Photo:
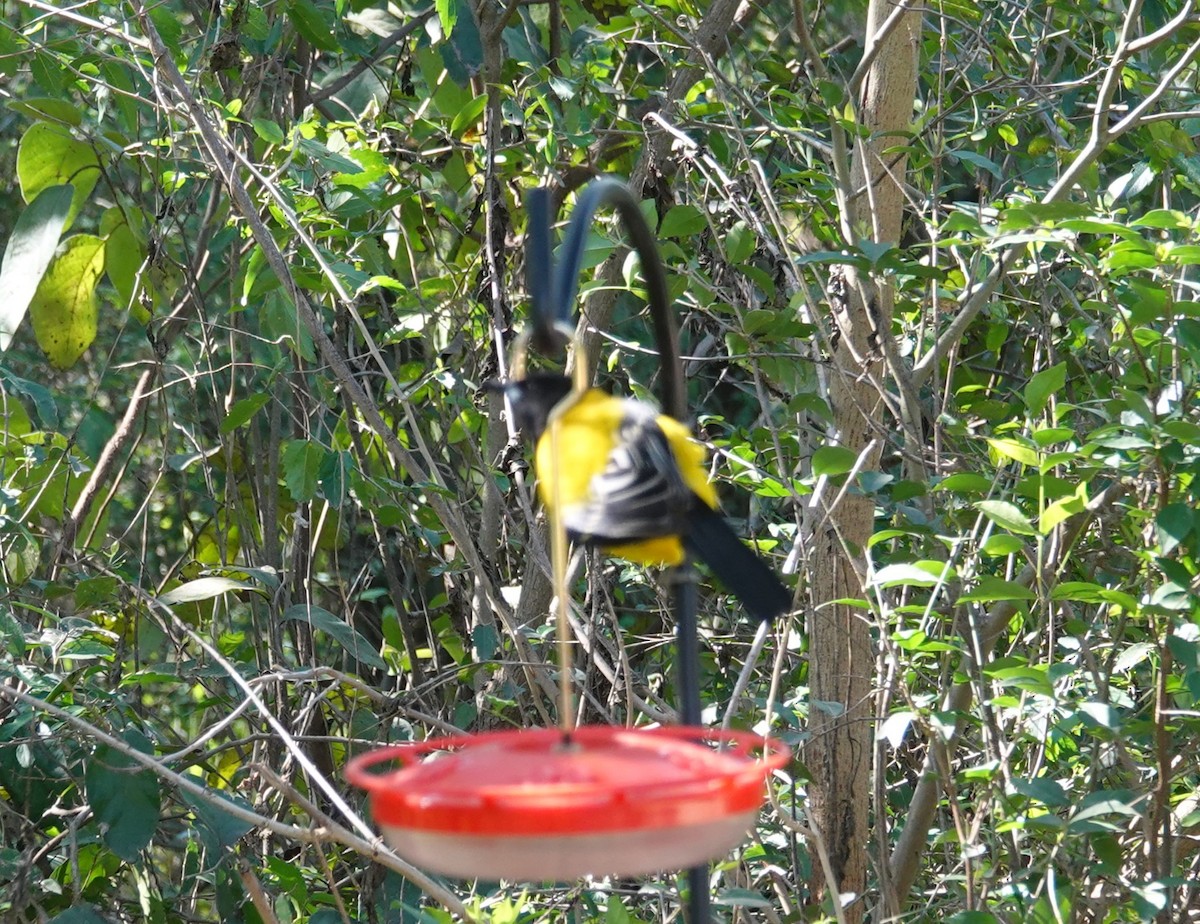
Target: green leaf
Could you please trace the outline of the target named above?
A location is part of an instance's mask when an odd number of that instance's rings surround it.
[[[1140,248],[1148,247],[1146,240],[1122,223],[1098,218],[1092,216],[1065,220],[1060,223],[1059,227],[1073,232],[1103,235],[1113,235],[1121,238],[1126,242]]]
[[[887,565],[875,572],[870,582],[871,586],[884,587],[907,586],[930,587],[954,578],[954,570],[944,562],[930,561],[912,563],[896,563]]]
[[[633,924],[634,920],[618,895],[611,895],[607,903],[604,921],[604,924]]]
[[[299,502],[309,501],[316,496],[322,466],[327,450],[318,444],[307,440],[297,440],[286,443],[283,450],[283,470],[285,483],[293,499]]]
[[[86,201],[99,178],[99,160],[91,146],[75,139],[66,127],[46,122],[38,122],[28,128],[19,143],[17,158],[17,173],[22,195],[26,202],[32,202],[42,191],[51,187],[69,184],[73,188],[72,203],[62,230],[69,228],[82,205]]]
[[[1126,790],[1109,791],[1101,790],[1085,794],[1068,821],[1068,832],[1077,833],[1109,830],[1114,831],[1123,829],[1127,823],[1124,819],[1132,819],[1142,817],[1138,806],[1143,804],[1143,798],[1134,792]],[[1113,816],[1118,816],[1112,821],[1106,820]]]
[[[443,41],[438,44],[439,55],[447,72],[458,86],[466,87],[472,78],[479,73],[483,62],[482,37],[471,4],[466,0],[446,0],[454,9],[454,27],[448,41]]]
[[[328,145],[313,139],[301,137],[297,139],[297,148],[310,158],[322,168],[332,173],[352,176],[362,172],[362,166],[345,153],[331,149]]]
[[[483,113],[487,100],[486,93],[474,97],[469,104],[461,109],[455,116],[451,124],[450,133],[454,138],[461,138],[466,131],[477,124]]]
[[[992,174],[995,178],[1000,179],[1003,174],[999,165],[993,161],[979,154],[972,151],[960,150],[951,150],[946,152],[952,156],[964,162],[983,169]]]
[[[457,20],[457,14],[458,10],[456,0],[436,0],[435,6],[444,39],[448,39],[452,36]]]
[[[1110,182],[1106,190],[1113,201],[1132,198],[1147,188],[1153,181],[1157,172],[1148,162],[1143,162],[1135,166],[1132,170]]]
[[[1078,706],[1080,713],[1099,726],[1111,730],[1118,730],[1121,726],[1120,713],[1107,703],[1091,701],[1082,703]]]
[[[1036,599],[1036,594],[1027,587],[1018,583],[991,576],[983,576],[977,582],[975,587],[970,591],[960,596],[957,603],[976,602],[988,603],[1004,600],[1031,600]]]
[[[180,40],[184,31],[184,18],[177,15],[176,11],[154,3],[149,8],[149,14],[164,43],[172,54],[177,57],[181,54]]]
[[[976,502],[975,507],[995,524],[1014,533],[1026,535],[1038,535],[1031,521],[1014,504],[1004,501],[990,500]]]
[[[329,611],[314,605],[297,604],[288,608],[282,616],[283,620],[295,620],[307,623],[317,630],[324,632],[340,644],[352,657],[365,664],[381,670],[387,670],[387,665],[378,652],[363,635]]]
[[[983,671],[986,675],[995,679],[1004,686],[1013,687],[1051,698],[1055,693],[1050,681],[1048,669],[1043,665],[1011,664],[1011,659],[1008,666],[1001,662],[996,662],[996,666],[989,666]]]
[[[74,588],[74,597],[75,605],[81,609],[88,609],[104,605],[112,601],[116,594],[118,587],[117,578],[108,576],[100,576],[78,580]]]
[[[878,242],[867,239],[861,239],[857,243],[858,248],[866,258],[871,266],[874,267],[878,265],[882,259],[892,253],[896,250],[895,246],[889,242]]]
[[[247,810],[254,810],[252,806],[244,799],[234,794],[210,788],[207,794],[210,798],[204,799],[186,790],[179,792],[182,799],[191,809],[196,821],[196,827],[206,847],[215,853],[222,853],[252,829],[253,825],[222,808],[222,803],[228,803]]]
[[[251,123],[257,136],[262,140],[273,145],[281,145],[286,141],[286,137],[279,125],[275,122],[270,120],[259,118],[251,119]]]
[[[901,650],[926,653],[940,653],[956,651],[960,651],[960,646],[930,639],[927,634],[920,630],[899,630],[893,634],[893,639]]]
[[[1163,209],[1152,209],[1139,218],[1134,219],[1129,222],[1130,227],[1142,227],[1162,229],[1187,229],[1191,227],[1191,222],[1183,212],[1177,210]]]
[[[53,394],[44,385],[19,377],[0,367],[0,381],[14,393],[27,397],[32,402],[39,425],[42,429],[55,430],[59,428],[59,413]]]
[[[868,263],[861,254],[842,251],[813,251],[803,254],[796,258],[795,262],[798,266],[818,264],[853,265],[865,269],[870,268]]]
[[[23,114],[36,121],[46,120],[76,127],[82,125],[82,115],[79,109],[67,100],[54,97],[35,97],[9,101],[6,105],[12,110]]]
[[[1168,244],[1165,248],[1165,255],[1168,260],[1180,266],[1190,266],[1200,263],[1200,245],[1188,244]]]
[[[7,609],[0,608],[0,642],[13,657],[20,658],[28,648],[23,627]]]
[[[1107,603],[1118,606],[1130,613],[1137,609],[1136,599],[1123,591],[1103,587],[1092,582],[1074,581],[1064,581],[1055,586],[1051,592],[1051,600],[1071,600],[1088,603]]]
[[[472,645],[476,652],[479,661],[492,661],[500,651],[500,642],[499,635],[494,626],[482,624],[475,627],[471,632]]]
[[[813,453],[812,460],[812,469],[814,476],[836,476],[844,474],[852,470],[857,458],[856,454],[847,448],[839,446],[822,446]]]
[[[1050,808],[1057,808],[1069,806],[1071,802],[1061,785],[1053,780],[1044,778],[1027,778],[1015,777],[1010,781],[1013,791],[1039,802]]]
[[[359,166],[356,172],[338,172],[333,175],[332,181],[339,186],[364,189],[386,177],[389,171],[389,162],[380,152],[360,147],[346,152],[348,158]]]
[[[315,358],[315,349],[311,334],[299,321],[294,304],[278,288],[272,288],[263,296],[260,312],[260,333],[270,340],[283,343],[308,362]],[[274,285],[278,282],[273,275],[268,273],[259,281],[267,285]]]
[[[271,399],[270,393],[263,391],[238,401],[232,406],[220,426],[220,434],[226,435],[240,428],[249,422]]]
[[[1039,531],[1044,535],[1048,534],[1051,530],[1061,523],[1084,510],[1087,502],[1086,493],[1086,483],[1080,483],[1074,493],[1053,502],[1044,509],[1039,517],[1038,522]]]
[[[17,219],[6,247],[0,271],[0,352],[7,350],[54,255],[69,214],[74,190],[70,185],[56,185],[43,188]]]
[[[660,225],[659,232],[660,237],[667,238],[677,238],[686,237],[703,231],[707,226],[707,221],[703,212],[691,205],[679,205],[671,208],[664,216]]]
[[[1027,413],[1031,418],[1040,416],[1046,405],[1050,396],[1059,391],[1064,387],[1066,380],[1066,362],[1061,362],[1053,366],[1034,374],[1027,383],[1024,392]]]
[[[934,486],[934,490],[966,494],[987,494],[993,486],[992,480],[976,473],[965,472],[950,475],[937,482]]]
[[[96,339],[98,321],[98,306],[95,288],[104,270],[105,240],[93,235],[79,234],[67,239],[42,279],[30,304],[29,313],[37,342],[52,365],[60,369],[70,368]]]
[[[103,743],[97,747],[87,765],[85,780],[88,801],[100,824],[105,844],[118,856],[130,862],[136,861],[140,853],[152,840],[159,818],[161,803],[157,776],[128,756]],[[131,731],[125,737],[132,747],[146,754],[153,753],[153,746],[142,735]]]
[[[327,21],[319,7],[310,0],[290,0],[289,4],[290,20],[302,37],[317,49],[333,52],[340,50],[340,45],[336,39],[331,24]]]
[[[757,246],[757,236],[745,221],[738,220],[727,232],[723,241],[726,260],[734,264],[741,263],[753,254]]]
[[[1036,467],[1039,461],[1036,449],[1019,440],[1011,438],[989,438],[987,442],[994,452],[1001,457],[1005,457],[1029,466]]]
[[[992,533],[980,548],[984,554],[994,557],[1002,557],[1018,553],[1024,548],[1024,541],[1008,533]]]
[[[190,581],[162,594],[157,598],[159,602],[168,606],[208,599],[230,592],[250,591],[267,596],[263,589],[251,583],[218,576],[209,576]]]
[[[1196,513],[1190,505],[1177,502],[1167,506],[1160,511],[1155,520],[1156,532],[1161,554],[1168,555],[1186,541],[1196,527]]]
[[[1043,449],[1049,446],[1071,440],[1075,434],[1070,428],[1060,427],[1043,427],[1032,433],[1032,438],[1037,447]],[[1044,459],[1042,465],[1044,471]]]
[[[130,224],[122,210],[114,207],[106,211],[101,222],[100,232],[105,241],[105,273],[118,294],[120,307],[129,309],[144,323],[149,321],[149,312],[139,303],[135,303],[134,297],[138,282],[138,275],[142,271],[145,260],[145,247],[138,234]],[[136,213],[140,222],[141,214],[139,210],[130,209],[131,216]]]
[[[353,454],[343,451],[330,452],[324,458],[319,473],[320,495],[333,506],[338,507],[344,503],[348,494],[348,482],[355,469]]]

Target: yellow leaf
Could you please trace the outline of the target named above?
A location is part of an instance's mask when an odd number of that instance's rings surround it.
[[[105,241],[97,236],[81,234],[73,236],[67,240],[43,277],[30,305],[29,313],[37,341],[50,363],[57,368],[66,369],[73,365],[96,338],[98,310],[95,287],[104,269]]]

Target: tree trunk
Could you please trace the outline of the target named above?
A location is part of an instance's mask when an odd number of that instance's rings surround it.
[[[837,892],[858,899],[844,910],[847,922],[862,921],[867,875],[868,816],[873,738],[872,682],[874,658],[865,611],[848,606],[827,604],[813,612],[810,629],[811,738],[803,755],[814,777],[810,790],[811,816],[827,849]],[[871,133],[855,145],[850,172],[847,225],[855,243],[861,240],[898,245],[903,215],[904,157],[888,150],[904,143],[895,133],[908,131],[912,119],[921,13],[906,11],[889,23],[888,18],[904,5],[893,0],[872,0],[868,13],[865,55],[874,55],[859,93],[858,121]],[[893,306],[891,279],[850,271],[832,282],[829,293],[838,335],[828,382],[838,442],[861,457],[861,470],[877,468],[885,434],[894,427],[884,419],[885,405],[881,392]],[[818,602],[866,597],[862,581],[864,549],[874,527],[874,499],[847,493],[830,515],[830,527],[814,538],[813,598]],[[814,863],[813,891],[824,896],[828,887],[819,864]]]

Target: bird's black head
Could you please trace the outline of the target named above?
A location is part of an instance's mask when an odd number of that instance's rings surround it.
[[[569,394],[572,387],[571,380],[563,375],[547,373],[533,373],[522,379],[489,386],[504,393],[508,398],[513,411],[515,426],[532,442],[536,442],[544,432],[549,415],[553,408]]]

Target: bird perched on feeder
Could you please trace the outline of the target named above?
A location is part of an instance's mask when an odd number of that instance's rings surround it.
[[[682,424],[640,401],[615,397],[593,387],[573,396],[571,381],[563,375],[537,373],[499,386],[508,397],[516,425],[534,445],[539,497],[548,510],[559,513],[571,539],[597,545],[612,554],[643,565],[680,565],[689,553],[705,563],[756,619],[766,622],[789,611],[792,595],[766,563],[743,543],[716,509],[717,497],[704,469],[704,451]],[[558,423],[557,446],[552,449],[548,426],[553,411]]]

